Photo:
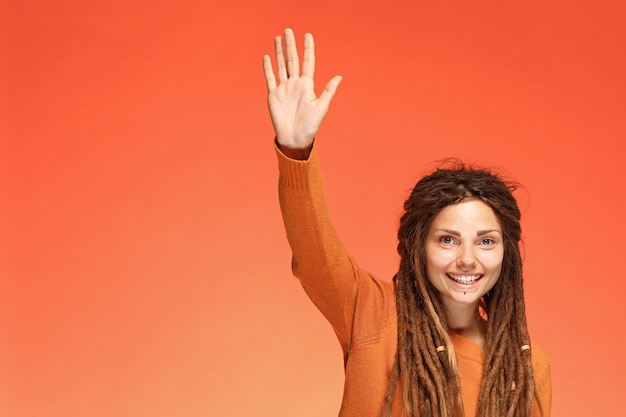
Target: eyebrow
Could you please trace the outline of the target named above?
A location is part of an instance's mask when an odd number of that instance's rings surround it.
[[[436,229],[435,232],[445,232],[445,233],[460,237],[461,236],[460,232],[452,230],[446,229]],[[476,235],[477,236],[481,236],[490,233],[495,232],[501,234],[503,233],[499,230],[495,229],[490,229],[488,230],[479,230]]]

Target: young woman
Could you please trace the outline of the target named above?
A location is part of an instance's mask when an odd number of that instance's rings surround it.
[[[540,347],[530,341],[526,323],[520,250],[520,211],[508,185],[490,172],[458,165],[437,170],[419,181],[405,203],[398,232],[400,265],[392,283],[380,280],[359,267],[336,235],[325,202],[314,143],[314,138],[342,78],[337,76],[330,80],[318,99],[314,92],[314,42],[311,34],[305,34],[303,61],[301,70],[294,34],[288,28],[283,38],[275,38],[277,78],[269,56],[263,56],[270,114],[276,135],[276,151],[280,170],[279,187],[280,202],[288,238],[293,254],[293,270],[311,299],[333,326],[343,349],[346,377],[340,417],[420,416],[447,417],[513,417],[550,416],[551,388],[549,360]]]

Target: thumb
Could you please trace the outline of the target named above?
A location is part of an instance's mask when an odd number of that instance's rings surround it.
[[[320,96],[319,101],[323,108],[327,109],[335,94],[338,88],[338,87],[342,80],[342,76],[335,76],[328,82],[324,90]]]

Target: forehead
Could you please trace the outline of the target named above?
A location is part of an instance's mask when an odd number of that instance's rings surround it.
[[[431,226],[431,230],[444,228],[450,230],[501,230],[500,222],[491,207],[479,199],[468,199],[446,207],[439,212],[435,217]]]

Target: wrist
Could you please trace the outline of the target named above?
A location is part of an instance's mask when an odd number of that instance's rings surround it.
[[[312,143],[304,148],[297,148],[289,147],[285,145],[281,144],[276,141],[276,144],[279,150],[287,157],[291,159],[298,160],[307,160],[311,152],[313,145]]]

